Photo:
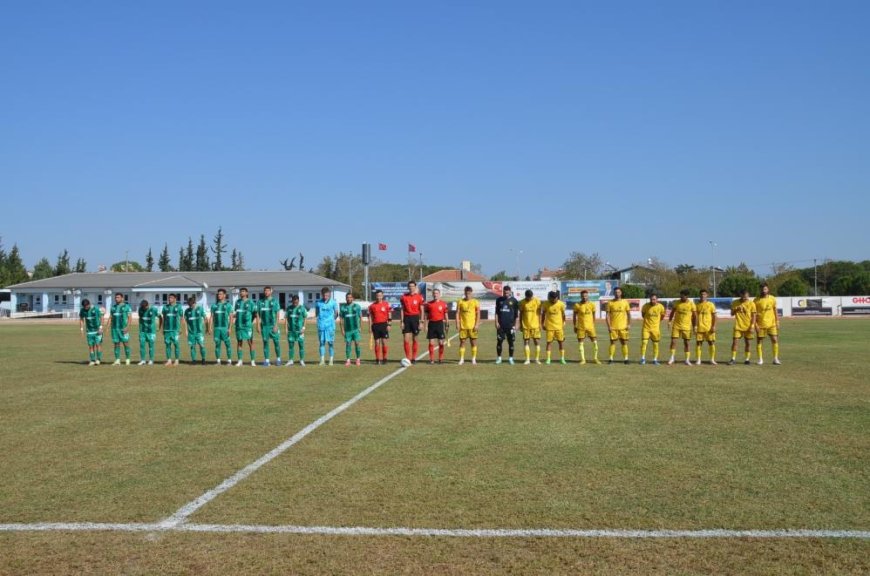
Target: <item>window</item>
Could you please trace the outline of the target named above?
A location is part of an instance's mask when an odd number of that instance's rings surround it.
[[[97,296],[97,300],[98,304],[102,304],[103,302],[103,294],[98,294]]]
[[[54,297],[54,302],[56,305],[59,301],[59,295],[55,294]]]

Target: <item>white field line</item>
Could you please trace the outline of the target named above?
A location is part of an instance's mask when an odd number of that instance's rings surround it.
[[[407,368],[399,366],[399,368],[305,427],[273,449],[226,479],[218,485],[180,508],[172,515],[160,521],[161,525],[168,528],[174,527],[186,522],[191,515],[220,495],[244,480],[259,469],[276,458],[324,424],[376,390],[384,384],[404,372]],[[428,355],[427,349],[417,357],[418,361]],[[458,335],[454,334],[451,339]]]
[[[639,539],[728,539],[745,538],[768,539],[870,539],[870,531],[860,530],[821,530],[803,529],[757,530],[704,529],[692,530],[640,530],[618,529],[463,529],[348,527],[280,525],[261,525],[180,523],[173,525],[165,523],[24,523],[0,524],[0,532],[190,532],[220,534],[282,534],[379,537],[388,536],[415,537],[488,538],[578,538]]]

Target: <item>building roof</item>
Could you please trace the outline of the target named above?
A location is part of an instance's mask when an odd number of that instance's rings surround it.
[[[488,277],[469,271],[465,271],[458,269],[446,269],[432,273],[422,278],[423,282],[456,282],[460,281],[479,282],[487,281]]]
[[[171,288],[200,287],[222,287],[226,288],[267,286],[320,287],[325,286],[350,288],[347,284],[304,271],[226,271],[222,272],[132,272],[76,273],[22,283],[7,287],[15,291],[21,290],[60,289],[101,289],[132,290],[139,287],[145,289],[162,287]]]
[[[555,269],[550,269],[544,268],[538,271],[537,278],[557,278],[562,276],[565,274],[565,270],[563,268]]]

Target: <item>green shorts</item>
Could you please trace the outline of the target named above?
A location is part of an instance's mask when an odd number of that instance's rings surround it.
[[[360,329],[345,331],[344,338],[346,343],[355,342],[360,342],[361,338]]]
[[[88,332],[86,336],[87,336],[87,345],[90,347],[96,346],[102,344],[103,336],[102,332]]]
[[[155,344],[156,336],[154,333],[139,333],[139,339],[140,345],[144,345],[147,343]]]
[[[204,335],[201,333],[190,333],[189,331],[187,338],[188,343],[190,346],[199,345],[204,345]]]
[[[230,342],[229,330],[228,328],[215,328],[214,335],[214,344],[226,343],[228,346]]]
[[[300,343],[304,343],[305,336],[303,332],[296,333],[292,332],[288,332],[287,339],[290,344]]]
[[[166,345],[174,344],[178,346],[179,340],[179,334],[176,332],[164,332],[164,341]]]
[[[112,343],[125,343],[129,342],[129,332],[125,333],[123,329],[115,328],[111,329]]]
[[[236,341],[249,341],[253,339],[253,335],[252,328],[241,328],[237,327],[235,331],[236,333]]]
[[[281,343],[280,342],[280,330],[272,326],[262,326],[262,337],[264,342],[269,341],[273,341],[277,344]]]

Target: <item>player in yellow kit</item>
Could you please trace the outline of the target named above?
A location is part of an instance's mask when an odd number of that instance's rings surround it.
[[[657,294],[650,294],[650,301],[643,306],[641,313],[643,319],[642,330],[641,355],[640,365],[646,365],[646,352],[650,339],[653,343],[653,364],[658,365],[659,348],[661,336],[660,325],[666,314],[664,306],[658,302]]]
[[[536,348],[536,357],[535,362],[540,365],[540,356],[541,350],[539,342],[541,336],[540,327],[540,319],[539,315],[541,304],[540,300],[534,296],[532,290],[526,290],[524,299],[520,301],[519,305],[520,311],[520,328],[522,332],[524,341],[525,360],[524,365],[530,365],[530,341],[533,341]]]
[[[693,328],[696,323],[696,307],[694,302],[688,298],[689,292],[686,288],[680,291],[680,299],[674,302],[669,317],[669,322],[671,329],[670,357],[668,363],[670,365],[674,365],[677,339],[682,339],[684,343],[685,359],[685,365],[691,365],[690,340],[692,336]]]
[[[593,363],[600,364],[598,357],[598,344],[594,321],[596,312],[596,307],[595,303],[589,300],[589,293],[586,289],[581,292],[581,301],[573,305],[573,322],[574,330],[579,342],[580,364],[586,364],[586,359],[584,341],[587,337],[592,342],[593,346]]]
[[[630,325],[630,303],[622,298],[623,294],[622,288],[618,287],[614,289],[614,298],[608,304],[605,318],[610,338],[609,354],[608,365],[613,363],[617,339],[621,342],[623,358],[625,364],[629,364],[628,352],[629,352],[628,344]]]
[[[566,309],[565,303],[559,299],[558,292],[552,291],[548,293],[548,299],[541,308],[541,321],[547,334],[547,340],[546,349],[547,355],[546,364],[551,364],[551,345],[554,340],[558,343],[560,354],[560,363],[566,364],[564,345],[564,328],[566,317],[565,313]]]
[[[757,316],[757,338],[756,347],[758,362],[759,366],[763,364],[763,354],[762,345],[765,338],[769,336],[772,344],[773,360],[773,365],[780,365],[779,352],[779,318],[777,311],[776,298],[770,294],[770,290],[767,283],[763,283],[761,287],[762,294],[754,300]]]
[[[460,341],[460,348],[459,352],[460,356],[459,365],[464,364],[465,350],[465,341],[470,339],[471,345],[472,358],[471,363],[476,366],[478,330],[480,319],[480,306],[478,300],[472,297],[473,289],[468,285],[464,290],[464,298],[459,301],[457,311],[456,320]]]
[[[716,308],[714,304],[708,300],[708,292],[705,288],[700,291],[700,300],[696,306],[696,316],[697,320],[696,329],[696,365],[702,365],[702,347],[704,342],[707,342],[710,350],[710,365],[717,365],[715,360],[716,352],[716,327],[717,317]]]
[[[744,364],[750,364],[750,342],[753,338],[753,332],[756,327],[757,316],[755,303],[750,299],[748,290],[742,289],[740,292],[740,297],[732,303],[731,314],[735,319],[730,365],[736,364],[737,348],[739,339],[743,338],[745,342],[745,357]]]

